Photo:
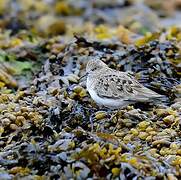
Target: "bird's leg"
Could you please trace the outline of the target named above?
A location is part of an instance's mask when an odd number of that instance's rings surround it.
[[[101,105],[97,106],[99,107],[99,111],[108,111],[108,110],[105,106]]]
[[[91,126],[91,134],[93,131],[93,124],[94,116],[93,118],[94,114],[91,114],[89,118],[89,119]]]
[[[114,118],[118,119],[119,111],[120,110],[116,110],[116,112],[115,110],[112,116],[111,116],[110,120],[111,122]],[[112,132],[115,132],[118,126],[119,125],[117,121],[116,120],[116,124]]]
[[[118,115],[119,110],[114,111],[112,110],[113,111],[109,110],[109,112],[113,113],[112,114],[110,118],[110,120],[111,120]]]

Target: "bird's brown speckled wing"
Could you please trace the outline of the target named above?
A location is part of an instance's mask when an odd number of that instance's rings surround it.
[[[134,101],[141,100],[145,101],[151,98],[155,97],[159,97],[160,95],[147,88],[142,85],[132,77],[126,74],[127,73],[123,73],[119,72],[121,73],[111,73],[109,74],[105,73],[105,75],[101,75],[98,80],[97,85],[96,83],[95,89],[98,95],[103,98],[108,98],[125,100],[129,101]]]
[[[131,87],[133,83],[131,79],[129,78],[125,78],[126,76],[121,75],[121,76],[114,74],[106,74],[101,76],[100,76],[97,83],[95,87],[96,89],[97,94],[101,97],[117,99],[124,98],[129,95],[133,94],[133,88]]]

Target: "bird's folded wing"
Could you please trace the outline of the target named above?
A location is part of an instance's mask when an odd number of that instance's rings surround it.
[[[157,98],[161,98],[162,96],[151,90],[145,87],[132,77],[125,75],[127,74],[120,73],[120,75],[118,74],[110,74],[102,75],[99,79],[95,87],[95,89],[98,95],[103,98],[120,99],[126,101],[147,101],[150,99]]]
[[[120,99],[124,100],[128,99],[127,100],[134,96],[134,94],[133,90],[131,86],[132,82],[129,77],[125,78],[124,76],[120,76],[113,74],[108,74],[100,76],[95,87],[95,89],[98,95],[103,98]]]

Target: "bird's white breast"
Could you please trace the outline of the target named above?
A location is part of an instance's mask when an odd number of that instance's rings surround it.
[[[120,108],[129,104],[129,103],[123,100],[117,99],[119,100],[108,98],[103,98],[99,96],[98,95],[94,89],[88,85],[87,84],[87,89],[91,97],[97,104],[102,105],[109,108],[114,109]]]

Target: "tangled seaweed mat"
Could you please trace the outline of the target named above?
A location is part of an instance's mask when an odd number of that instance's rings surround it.
[[[0,116],[0,180],[19,179],[119,179],[166,179],[173,180],[181,178],[181,133],[180,129],[181,121],[181,87],[180,83],[181,69],[181,29],[174,27],[155,33],[147,33],[153,32],[164,24],[180,24],[180,19],[173,16],[177,9],[179,15],[180,0],[169,1],[150,1],[144,0],[145,4],[137,4],[135,0],[94,1],[76,0],[40,0],[18,0],[14,1],[8,0],[0,0]],[[85,88],[85,82],[79,82],[79,77],[84,75],[86,64],[89,58],[100,58],[112,68],[122,71],[131,71],[141,83],[159,93],[165,95],[165,102],[158,104],[137,104],[118,111],[110,111],[106,109],[100,109],[91,99]],[[78,36],[73,40],[73,33],[86,35],[86,39]]]
[[[64,44],[60,53],[54,53],[51,56],[52,42],[44,42],[49,45],[47,50],[44,43],[39,47],[50,53],[40,72],[35,77],[30,86],[22,88],[14,93],[2,91],[0,97],[0,149],[0,179],[68,179],[72,178],[77,179],[147,179],[179,179],[181,176],[181,138],[180,123],[181,107],[180,94],[179,49],[176,42],[167,39],[163,42],[159,42],[159,36],[154,40],[150,36],[138,41],[137,46],[129,45],[124,45],[119,42],[89,41],[81,37],[77,37],[73,43]],[[111,112],[107,110],[100,109],[91,99],[85,88],[85,82],[79,82],[79,77],[85,73],[85,67],[89,58],[96,58],[101,59],[112,68],[119,70],[134,72],[137,79],[146,86],[161,94],[166,96],[165,103],[156,105],[150,104],[137,104],[124,109]]]

